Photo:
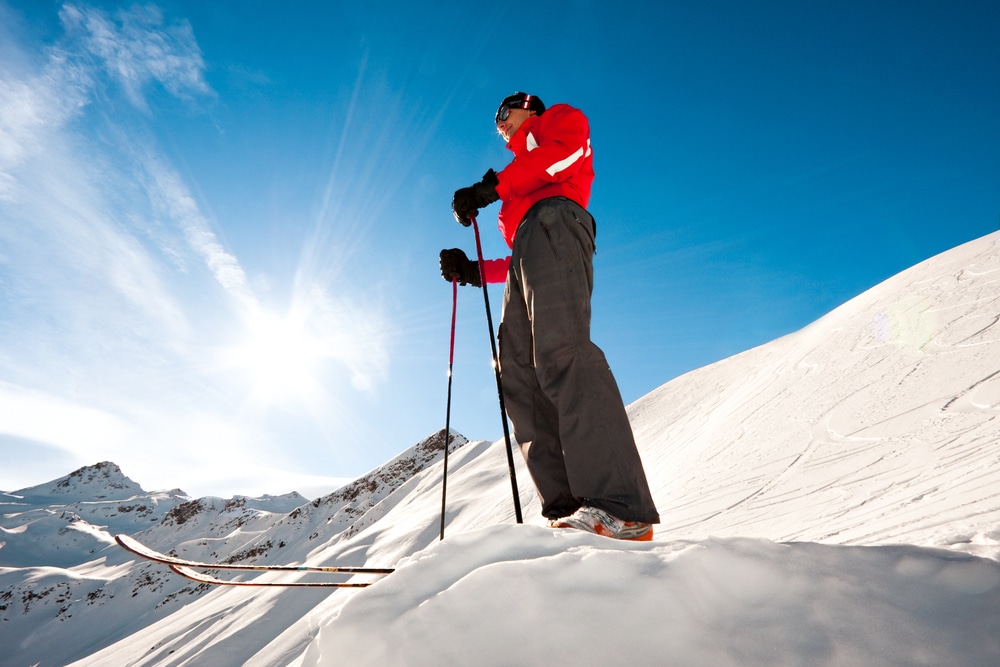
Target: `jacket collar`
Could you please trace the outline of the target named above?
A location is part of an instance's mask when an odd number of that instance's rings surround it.
[[[507,148],[516,155],[520,154],[526,150],[528,141],[528,137],[532,130],[539,124],[541,116],[532,116],[525,120],[514,134],[506,145]]]

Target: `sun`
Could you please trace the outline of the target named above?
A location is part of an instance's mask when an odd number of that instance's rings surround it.
[[[329,356],[325,342],[310,330],[308,320],[291,315],[285,316],[262,310],[248,317],[243,338],[239,343],[226,351],[227,365],[238,370],[248,384],[249,393],[253,403],[287,407],[293,399],[309,403],[321,389],[316,375]]]
[[[246,395],[246,407],[250,409],[273,407],[295,412],[303,408],[316,415],[327,414],[346,388],[372,396],[388,375],[390,342],[387,334],[393,329],[386,314],[370,299],[363,304],[330,294],[325,287],[312,284],[295,291],[285,312],[270,308],[254,300],[248,303],[241,314],[238,332],[230,345],[222,349],[217,361],[237,383],[237,390]]]

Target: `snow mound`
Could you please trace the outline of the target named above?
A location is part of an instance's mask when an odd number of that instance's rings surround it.
[[[352,666],[397,664],[437,666],[448,664],[500,665],[541,664],[608,665],[638,665],[760,666],[819,664],[854,665],[1000,665],[1000,563],[964,554],[909,546],[849,547],[740,538],[640,543],[618,542],[574,531],[528,526],[497,526],[452,537],[404,561],[396,573],[351,598],[334,623],[326,625],[303,659],[303,667],[318,667],[338,656],[349,656]]]

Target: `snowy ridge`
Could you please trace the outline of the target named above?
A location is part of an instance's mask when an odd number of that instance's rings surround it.
[[[439,542],[442,434],[437,434],[345,488],[285,512],[271,512],[248,501],[175,497],[161,502],[157,521],[141,520],[138,536],[151,547],[193,559],[396,567],[398,571],[361,592],[215,588],[188,584],[162,567],[137,562],[114,545],[77,554],[62,567],[41,560],[11,566],[0,547],[0,665],[226,665],[311,667],[320,665],[563,664],[620,664],[617,642],[553,642],[553,637],[629,637],[629,665],[1000,665],[1000,240],[994,233],[922,263],[861,295],[801,331],[673,380],[628,407],[663,522],[652,544],[621,543],[581,533],[515,525],[503,443],[455,441],[449,464],[446,540]],[[24,512],[63,512],[59,504],[31,507],[15,499],[1,509],[4,537],[12,544],[34,530]],[[526,523],[537,523],[538,507],[519,457],[515,457]]]
[[[753,535],[781,541],[802,540],[854,544],[904,543],[951,547],[996,558],[1000,544],[1000,476],[1000,422],[1000,252],[996,233],[928,260],[880,284],[801,331],[687,375],[656,390],[631,406],[631,415],[645,460],[652,463],[654,492],[660,504],[681,509],[679,521],[666,512],[665,528],[679,535]]]
[[[381,517],[393,505],[389,498],[416,475],[441,458],[444,446],[444,434],[442,430],[376,469],[338,490],[290,513],[283,523],[287,524],[316,526],[320,524],[334,525],[344,529],[334,531],[338,540],[349,538]],[[449,453],[454,451],[469,441],[462,435],[452,432],[449,441]],[[318,538],[318,529],[309,536],[310,540]]]

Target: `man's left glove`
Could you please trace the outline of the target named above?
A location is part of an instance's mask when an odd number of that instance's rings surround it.
[[[471,261],[461,249],[443,249],[440,254],[440,265],[443,278],[449,281],[457,278],[461,285],[471,284],[477,287],[481,287],[480,273],[478,263]]]
[[[481,182],[458,190],[454,193],[452,208],[455,218],[461,224],[465,226],[471,225],[471,219],[478,215],[478,210],[498,200],[499,196],[496,191],[499,181],[494,170],[490,169],[486,173]]]

